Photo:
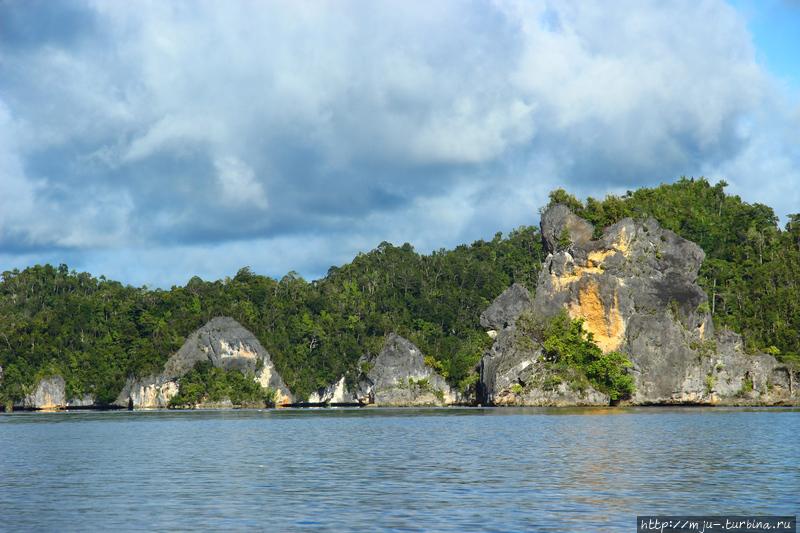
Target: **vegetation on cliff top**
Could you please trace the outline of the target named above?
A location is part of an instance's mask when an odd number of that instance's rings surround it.
[[[113,402],[128,375],[143,376],[160,371],[167,358],[179,348],[189,334],[216,315],[232,316],[255,334],[268,351],[287,385],[299,397],[334,382],[355,366],[362,354],[379,352],[386,333],[394,331],[412,340],[426,354],[431,354],[450,381],[467,387],[474,379],[474,367],[490,340],[479,326],[479,315],[510,283],[519,282],[533,290],[543,257],[538,230],[525,226],[504,237],[498,234],[492,239],[420,256],[409,244],[398,247],[383,243],[370,253],[360,254],[349,264],[330,270],[325,278],[310,283],[292,272],[279,280],[255,274],[243,267],[234,278],[210,282],[194,277],[184,286],[161,291],[127,286],[114,281],[47,265],[3,273],[0,285],[0,363],[6,374],[0,386],[0,402],[18,399],[31,390],[39,378],[56,373],[65,377],[68,397],[94,393],[101,404]]]
[[[509,235],[420,256],[408,243],[400,247],[385,243],[340,268],[331,268],[326,277],[310,283],[292,272],[279,280],[254,274],[246,267],[229,279],[208,282],[194,277],[185,286],[162,290],[139,288],[49,265],[4,272],[0,284],[0,366],[4,368],[0,402],[22,398],[41,377],[58,373],[66,379],[68,397],[92,392],[101,403],[112,402],[128,375],[142,376],[160,371],[167,358],[178,349],[191,332],[216,315],[232,316],[253,332],[268,350],[288,387],[300,397],[332,382],[356,366],[359,356],[380,350],[385,333],[394,331],[412,340],[453,384],[466,387],[475,380],[474,367],[490,340],[479,325],[479,314],[508,286],[518,281],[533,292],[543,257],[540,235],[534,227],[523,227]],[[653,216],[664,226],[697,243],[708,253],[699,280],[708,292],[715,321],[743,333],[750,349],[768,349],[784,358],[800,351],[800,215],[791,216],[785,231],[779,230],[773,210],[760,204],[750,205],[724,193],[724,182],[713,186],[704,180],[681,180],[673,184],[632,192],[624,196],[581,202],[563,191],[554,191],[552,200],[566,203],[599,228],[627,216]]]
[[[699,245],[707,253],[698,280],[709,296],[709,308],[716,323],[742,334],[750,351],[765,350],[788,362],[797,358],[793,354],[800,353],[800,214],[790,214],[784,230],[779,229],[778,219],[771,208],[762,204],[747,204],[740,197],[726,194],[724,180],[712,186],[707,180],[682,178],[675,183],[630,191],[622,196],[607,196],[604,200],[588,199],[583,203],[562,189],[550,193],[551,203],[565,203],[578,215],[592,222],[598,232],[626,217],[642,218],[653,217],[662,226]]]

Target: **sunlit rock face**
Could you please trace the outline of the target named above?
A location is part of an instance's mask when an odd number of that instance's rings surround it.
[[[358,391],[351,391],[347,386],[346,377],[342,376],[337,382],[333,384],[312,393],[308,399],[308,403],[323,404],[345,404],[358,403],[364,400],[358,397]],[[367,399],[364,403],[368,403]]]
[[[224,317],[216,317],[190,335],[181,348],[166,362],[162,373],[142,379],[129,379],[115,402],[118,406],[131,406],[135,408],[159,408],[166,407],[179,390],[177,380],[191,370],[197,363],[208,361],[215,367],[252,374],[260,386],[272,388],[277,392],[276,404],[280,405],[293,402],[293,396],[276,370],[269,354],[253,334],[232,318]]]
[[[65,382],[62,376],[57,375],[42,379],[37,384],[33,392],[24,397],[21,403],[16,406],[28,409],[55,410],[67,407],[67,403],[65,389]]]
[[[585,328],[604,352],[619,351],[628,355],[632,361],[636,390],[631,403],[780,403],[797,401],[796,374],[769,355],[752,356],[744,353],[740,337],[729,331],[715,332],[707,304],[706,294],[697,283],[698,271],[706,255],[698,245],[662,228],[654,219],[641,220],[625,219],[605,229],[601,237],[593,240],[594,228],[560,204],[549,209],[542,215],[542,235],[548,255],[539,277],[531,309],[534,316],[548,318],[566,309],[570,317],[583,319]],[[503,387],[532,380],[536,374],[538,356],[534,347],[522,354],[511,341],[517,334],[513,325],[496,334],[495,345],[483,360],[481,388],[484,401],[497,402],[500,396],[508,396]]]

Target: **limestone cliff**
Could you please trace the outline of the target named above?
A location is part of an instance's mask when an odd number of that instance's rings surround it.
[[[451,405],[457,402],[457,396],[443,377],[427,364],[421,351],[411,342],[392,332],[386,338],[384,345],[379,353],[372,357],[362,357],[358,364],[359,369],[358,374],[348,387],[348,381],[344,375],[338,382],[318,391],[310,396],[308,401],[312,403],[359,403],[364,405],[387,406],[406,406]]]
[[[95,396],[91,394],[86,394],[79,398],[72,398],[68,399],[66,393],[66,383],[62,376],[58,375],[54,375],[39,380],[32,391],[20,400],[13,404],[13,409],[36,410],[58,410],[72,408],[82,408],[93,407],[95,404]]]
[[[498,296],[481,317],[481,324],[496,341],[480,362],[480,379],[477,390],[477,402],[484,405],[567,406],[573,405],[582,406],[608,405],[610,401],[608,396],[597,391],[584,382],[581,387],[576,387],[552,373],[541,357],[542,353],[541,346],[530,339],[517,328],[517,319],[523,312],[532,310],[532,303],[527,290],[523,286],[515,284]],[[503,317],[499,321],[490,317]]]
[[[417,347],[405,338],[393,333],[387,337],[383,348],[375,359],[366,363],[369,368],[365,375],[366,381],[369,385],[365,387],[369,392],[374,404],[384,406],[441,405],[448,405],[456,402],[456,396],[443,377],[425,363],[423,354]]]
[[[62,409],[67,406],[67,402],[65,390],[65,382],[62,376],[55,375],[47,378],[41,379],[31,393],[24,397],[20,404],[16,405],[17,408],[50,410],[57,409]]]
[[[308,398],[308,403],[317,404],[343,404],[360,403],[360,399],[357,391],[350,390],[347,386],[346,377],[342,376],[337,382],[314,392]]]
[[[620,351],[632,360],[636,391],[630,402],[637,404],[690,403],[715,404],[768,404],[797,402],[796,375],[772,356],[744,354],[739,336],[729,331],[715,332],[704,292],[697,283],[697,276],[705,254],[699,246],[661,227],[652,219],[641,221],[628,218],[606,229],[601,238],[593,239],[594,227],[559,204],[548,209],[542,216],[542,233],[548,256],[541,271],[531,309],[536,317],[550,317],[565,308],[571,317],[584,319],[584,325],[603,352]],[[495,345],[482,363],[481,388],[484,400],[497,402],[514,380],[525,381],[536,375],[537,354],[534,348],[523,354],[511,348],[516,329],[512,326],[498,336]]]
[[[480,315],[480,322],[481,326],[487,329],[492,337],[496,336],[497,332],[513,325],[517,317],[525,310],[531,306],[531,299],[528,290],[520,284],[515,283],[494,300],[495,301]]]
[[[198,362],[207,361],[219,368],[252,373],[261,386],[271,388],[277,391],[276,404],[292,403],[293,398],[289,390],[275,369],[269,354],[253,334],[230,317],[216,317],[190,335],[178,352],[169,358],[160,374],[140,379],[129,379],[115,402],[117,406],[140,408],[160,408],[167,407],[170,401],[178,392],[178,379],[190,371]]]

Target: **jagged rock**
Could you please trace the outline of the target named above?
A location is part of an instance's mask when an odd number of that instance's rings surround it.
[[[518,283],[514,283],[496,298],[493,302],[480,316],[480,322],[481,326],[491,331],[498,331],[513,325],[517,317],[525,310],[530,308],[532,301],[529,292],[525,287]]]
[[[275,368],[268,353],[253,334],[232,318],[224,317],[216,317],[190,335],[182,347],[165,364],[164,369],[160,374],[141,379],[129,379],[114,403],[119,406],[130,406],[137,408],[164,408],[178,392],[177,380],[191,370],[199,362],[208,361],[217,368],[253,373],[260,386],[272,388],[277,391],[276,401],[278,405],[293,402],[293,397]]]
[[[40,380],[32,393],[24,397],[21,403],[15,406],[27,409],[42,409],[46,410],[53,409],[61,409],[67,406],[65,390],[65,380],[60,375],[56,375]]]
[[[311,394],[308,399],[308,403],[317,403],[321,404],[326,403],[340,404],[347,403],[358,403],[359,399],[356,392],[349,390],[346,383],[346,377],[342,376],[339,381],[333,384],[319,390]]]
[[[568,382],[552,372],[542,360],[541,346],[523,335],[514,325],[500,332],[495,342],[486,355],[480,360],[480,380],[478,388],[478,403],[485,405],[565,406],[608,406],[611,398],[578,379]]]
[[[589,241],[593,238],[594,228],[592,224],[572,213],[568,207],[560,203],[546,210],[542,215],[541,224],[542,235],[546,250],[550,253],[554,253],[563,248],[564,240],[573,243],[584,243]]]
[[[572,318],[583,318],[585,329],[592,333],[595,341],[604,352],[622,351],[632,360],[636,391],[631,401],[636,404],[667,403],[768,403],[797,402],[796,374],[769,355],[745,355],[739,335],[725,331],[715,333],[704,292],[695,281],[705,255],[699,246],[659,226],[655,220],[637,221],[627,218],[606,229],[601,239],[591,240],[588,221],[584,224],[563,205],[547,209],[542,218],[542,233],[549,253],[539,277],[531,312],[540,317],[549,317],[565,309]],[[512,369],[516,356],[504,346],[499,335],[492,352],[483,365],[485,374],[481,386],[487,398],[496,398],[502,390],[495,374],[505,365]]]
[[[451,405],[457,402],[457,397],[443,377],[425,363],[423,355],[415,345],[397,334],[392,333],[388,336],[380,353],[372,360],[366,362],[367,371],[360,379],[360,400],[380,406]]]

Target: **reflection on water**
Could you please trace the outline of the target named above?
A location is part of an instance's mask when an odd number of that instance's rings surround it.
[[[305,529],[356,530],[631,531],[637,514],[797,514],[800,489],[800,409],[769,409],[646,408],[642,409],[345,409],[255,411],[17,413],[0,417],[0,529],[264,529],[274,531]]]

